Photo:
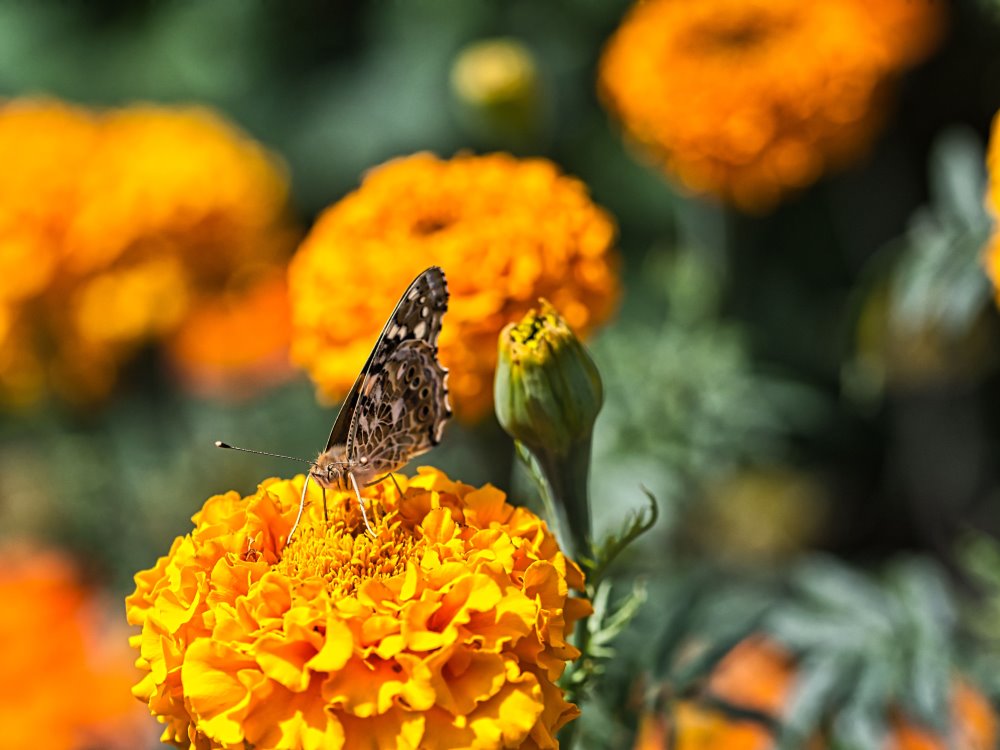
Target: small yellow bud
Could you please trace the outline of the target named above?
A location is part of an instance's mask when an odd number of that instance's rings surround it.
[[[577,337],[549,303],[541,300],[541,311],[531,310],[520,323],[508,325],[501,331],[495,385],[495,399],[498,419],[507,432],[534,452],[541,451],[558,456],[566,456],[575,444],[589,439],[603,400],[602,382],[595,364]]]
[[[537,76],[533,57],[524,46],[513,40],[500,38],[476,42],[465,47],[456,58],[451,73],[452,85],[457,95],[466,103],[479,106],[491,106],[518,101],[526,96],[534,96]]]
[[[498,38],[476,42],[465,47],[456,57],[451,69],[451,86],[459,106],[458,114],[465,127],[485,138],[513,144],[535,138],[542,128],[542,113],[539,78],[534,58],[525,46],[512,39]]]

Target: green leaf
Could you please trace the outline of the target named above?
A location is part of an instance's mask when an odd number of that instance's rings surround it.
[[[854,681],[855,664],[846,664],[842,658],[817,654],[807,658],[800,663],[798,677],[795,683],[793,692],[785,711],[786,720],[779,737],[779,749],[784,750],[800,750],[809,737],[817,731],[828,707],[846,692]]]
[[[593,547],[593,559],[584,558],[582,563],[587,574],[587,584],[589,589],[599,587],[610,565],[629,545],[654,526],[659,516],[659,511],[656,499],[646,487],[640,487],[648,500],[646,507],[633,512],[628,515],[617,533],[611,532],[598,544]]]

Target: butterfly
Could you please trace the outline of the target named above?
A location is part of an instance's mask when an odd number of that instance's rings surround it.
[[[447,370],[439,363],[437,342],[449,297],[445,275],[441,268],[432,266],[418,275],[403,294],[385,325],[367,361],[348,394],[332,429],[325,449],[316,460],[308,476],[325,489],[355,490],[367,531],[373,535],[359,487],[379,482],[440,442],[445,423],[452,413],[448,399]],[[305,495],[304,487],[299,513],[301,518]]]
[[[441,267],[431,266],[418,275],[403,294],[382,330],[368,359],[347,395],[332,429],[325,448],[313,463],[304,483],[297,516],[287,538],[291,539],[302,517],[309,481],[314,480],[323,488],[325,514],[325,490],[354,490],[368,534],[375,535],[368,519],[360,488],[381,481],[440,442],[445,424],[451,414],[447,386],[447,370],[439,363],[437,342],[449,297],[445,275]],[[218,447],[247,450],[216,441]]]

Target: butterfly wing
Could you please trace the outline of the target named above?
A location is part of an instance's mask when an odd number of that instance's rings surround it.
[[[371,373],[363,385],[358,399],[353,421],[354,431],[349,440],[348,460],[369,475],[383,475],[399,469],[414,457],[425,452],[440,442],[444,425],[450,413],[447,396],[446,371],[438,362],[436,349],[427,342],[417,338],[402,342],[390,352],[379,370]]]
[[[430,267],[417,276],[404,293],[383,329],[366,363],[346,398],[328,439],[326,451],[336,445],[345,445],[348,460],[354,459],[354,446],[357,441],[359,413],[371,413],[373,387],[368,383],[374,378],[379,380],[392,354],[404,343],[410,341],[424,342],[429,348],[436,363],[437,340],[441,327],[442,318],[447,309],[448,293],[444,272],[438,267]],[[451,415],[447,404],[447,389],[443,386],[444,419]],[[447,371],[438,364],[442,385]]]

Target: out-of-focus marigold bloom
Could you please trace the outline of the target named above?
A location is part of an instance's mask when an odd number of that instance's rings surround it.
[[[901,715],[893,716],[892,729],[882,750],[992,750],[997,747],[998,735],[998,725],[997,716],[990,702],[985,696],[963,681],[957,680],[953,683],[952,696],[951,736],[943,737],[926,728],[914,724]]]
[[[656,714],[648,714],[643,717],[634,750],[774,750],[774,739],[769,729],[759,722],[736,719],[719,710],[708,708],[691,701],[680,701],[673,708],[669,719]]]
[[[987,162],[988,187],[986,199],[986,205],[995,222],[995,228],[992,236],[986,248],[983,261],[987,272],[997,292],[996,297],[1000,305],[1000,111],[994,117],[986,156]]]
[[[555,684],[566,663],[580,653],[566,641],[574,622],[591,611],[587,600],[569,596],[584,585],[581,570],[561,553],[544,523],[529,511],[508,506],[502,493],[489,485],[478,489],[451,481],[437,470],[422,467],[417,478],[400,477],[402,496],[388,479],[371,490],[377,540],[366,535],[353,493],[326,491],[330,522],[325,522],[320,491],[312,484],[305,516],[290,544],[285,543],[298,507],[303,478],[264,481],[254,495],[241,499],[235,491],[209,499],[194,519],[195,531],[175,541],[168,555],[136,577],[137,590],[126,600],[129,621],[143,628],[132,640],[146,675],[133,691],[166,726],[162,739],[193,749],[244,747],[334,750],[341,748],[555,748],[555,732],[578,713]]]
[[[198,108],[167,108],[147,105],[96,113],[48,100],[15,100],[0,106],[0,149],[9,157],[0,181],[0,403],[32,403],[49,391],[74,402],[90,402],[104,397],[114,384],[120,365],[144,344],[173,332],[198,305],[251,265],[274,264],[282,260],[294,240],[287,219],[287,182],[282,166],[260,146],[209,111]]]
[[[941,37],[946,3],[905,0],[817,0],[808,3],[797,0],[649,0],[636,5],[609,42],[600,64],[599,85],[604,100],[630,134],[656,162],[691,191],[715,194],[749,211],[766,211],[787,193],[816,181],[824,171],[849,164],[867,151],[885,115],[887,95],[901,73],[927,56]]]
[[[226,399],[239,398],[252,395],[265,386],[286,381],[295,374],[288,357],[291,330],[290,311],[285,273],[277,272],[254,281],[248,288],[206,300],[188,316],[168,343],[168,352],[172,363],[190,391],[207,396]]]
[[[148,721],[128,694],[137,674],[123,640],[110,640],[106,631],[102,633],[96,598],[77,582],[72,564],[54,552],[42,552],[26,543],[5,546],[0,553],[0,595],[4,604],[0,624],[0,674],[0,719],[3,729],[3,747],[7,750],[81,750],[94,747],[131,749],[139,746],[149,728]]]
[[[555,165],[543,159],[520,160],[508,155],[458,156],[446,161],[425,152],[390,162],[369,173],[359,189],[332,206],[321,216],[290,264],[290,287],[293,309],[293,359],[307,368],[323,395],[332,400],[342,397],[354,382],[387,316],[412,278],[429,265],[439,265],[447,272],[451,299],[439,342],[441,361],[450,369],[449,388],[458,415],[469,421],[478,419],[491,407],[497,336],[505,324],[524,315],[541,295],[551,300],[577,333],[586,335],[612,314],[619,292],[614,220],[592,202],[583,183],[560,173]]]
[[[778,644],[762,636],[754,636],[738,644],[720,663],[707,682],[707,693],[738,709],[749,710],[780,721],[795,689],[796,669],[794,657]],[[634,750],[716,750],[773,750],[776,746],[774,733],[761,722],[740,719],[692,700],[684,700],[673,706],[669,717],[652,712],[643,716]],[[898,711],[888,718],[888,729],[881,750],[984,750],[995,748],[998,737],[997,718],[987,698],[957,677],[952,684],[951,733],[946,738],[914,723]],[[811,750],[821,750],[829,746],[826,736],[816,735],[806,746]]]

